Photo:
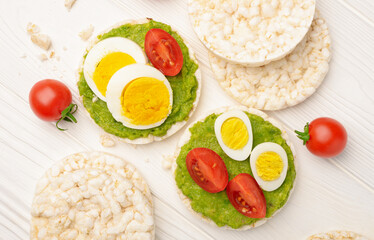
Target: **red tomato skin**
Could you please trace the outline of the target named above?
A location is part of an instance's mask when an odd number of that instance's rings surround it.
[[[228,174],[226,166],[222,159],[217,153],[210,149],[206,148],[195,148],[188,153],[186,157],[186,163],[187,169],[189,173],[192,178],[200,187],[206,191],[211,193],[215,193],[223,191],[226,187],[228,183]],[[196,166],[199,170],[197,171],[194,169]],[[204,181],[200,180],[203,176]],[[199,173],[203,175],[198,176]]]
[[[321,118],[318,118],[312,121],[309,125],[309,132],[310,138],[306,144],[307,149],[312,153],[317,156],[326,158],[338,156],[344,149],[346,145],[347,141],[347,133],[343,125],[334,119],[325,117]]]
[[[227,195],[231,203],[236,210],[245,216],[252,218],[262,218],[266,217],[266,200],[263,192],[254,178],[250,175],[246,173],[241,173],[232,179],[228,184],[226,190]],[[239,203],[245,200],[245,205]],[[238,200],[239,196],[242,200]]]
[[[145,51],[148,58],[151,62],[153,66],[167,76],[176,76],[181,70],[183,66],[183,54],[181,49],[177,41],[167,32],[161,29],[153,28],[155,29],[151,29],[146,33],[144,47],[145,45]],[[173,65],[166,64],[164,67],[161,60],[167,58],[168,58],[168,63],[170,59],[173,63]],[[162,45],[166,42],[168,42],[168,45]],[[160,60],[156,60],[159,55],[162,58],[158,58]]]
[[[37,82],[31,89],[29,95],[29,100],[30,106],[35,115],[39,118],[45,121],[49,121],[49,122],[58,120],[61,116],[61,112],[71,104],[72,100],[72,95],[70,91],[66,85],[59,81],[51,79],[47,79]]]

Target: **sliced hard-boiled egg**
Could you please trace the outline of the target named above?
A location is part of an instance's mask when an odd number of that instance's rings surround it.
[[[147,129],[159,126],[163,123],[171,112],[173,101],[173,96],[170,84],[164,75],[158,70],[150,66],[142,64],[132,64],[118,70],[112,77],[109,82],[106,93],[107,105],[109,110],[117,121],[121,122],[124,126],[135,129]]]
[[[215,134],[219,144],[225,153],[231,158],[235,160],[242,161],[248,158],[249,154],[251,153],[253,140],[252,130],[251,123],[247,115],[241,111],[235,110],[224,113],[217,118],[214,126]]]
[[[286,151],[278,144],[271,142],[266,142],[258,145],[253,149],[250,158],[250,164],[254,178],[262,189],[266,191],[273,191],[280,187],[284,181],[286,177],[288,168],[288,160]]]
[[[106,101],[106,92],[108,83],[114,73],[123,67],[135,63],[140,63],[144,64],[148,62],[145,54],[139,45],[129,39],[121,37],[111,37],[98,42],[88,53],[84,62],[83,69],[83,73],[87,83],[96,96],[100,98],[101,100]]]

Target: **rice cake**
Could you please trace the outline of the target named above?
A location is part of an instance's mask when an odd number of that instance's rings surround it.
[[[194,73],[197,83],[196,96],[188,115],[184,120],[178,121],[171,126],[167,131],[165,135],[161,136],[157,136],[150,133],[147,137],[140,137],[133,139],[111,135],[116,139],[127,143],[136,144],[147,144],[156,141],[161,141],[169,137],[175,133],[179,130],[185,125],[196,109],[199,101],[201,90],[201,72],[199,66]],[[140,24],[144,24],[148,23],[153,19],[147,18],[143,18],[145,19],[131,20],[120,22],[110,27],[102,32],[92,39],[86,49],[78,69],[77,73],[78,85],[79,85],[81,74],[83,70],[83,66],[86,54],[92,49],[92,47],[100,41],[99,37],[110,32],[114,29],[116,29],[127,24],[135,25]],[[191,60],[198,65],[198,62],[194,52],[187,42],[183,39],[184,43],[188,49],[188,53]],[[97,96],[92,97],[92,102],[94,103],[99,100]],[[80,93],[80,98],[84,105],[84,100],[85,96]],[[92,120],[91,114],[87,112],[87,113]],[[108,132],[105,128],[104,131]],[[179,36],[181,34],[177,33]],[[172,31],[177,32],[173,30],[173,28]]]
[[[277,110],[296,105],[312,95],[324,79],[329,69],[329,63],[331,56],[330,48],[331,42],[326,22],[317,13],[309,32],[303,41],[298,45],[294,51],[283,59],[271,63],[261,67],[247,67],[240,65],[230,63],[210,53],[209,55],[210,59],[211,67],[216,79],[227,93],[245,106],[265,110]]]
[[[36,189],[31,212],[32,217],[30,239],[155,239],[155,233],[152,200],[149,188],[140,174],[132,165],[113,155],[101,152],[86,152],[71,155],[53,165],[38,182]]]
[[[275,119],[270,117],[265,113],[259,110],[255,109],[248,108],[243,106],[235,106],[231,107],[222,107],[206,113],[202,115],[199,119],[191,123],[185,131],[178,142],[176,150],[173,157],[172,169],[174,180],[176,177],[176,170],[178,166],[176,161],[181,151],[182,147],[190,141],[191,137],[191,133],[189,129],[199,122],[203,121],[208,116],[212,114],[218,114],[234,110],[238,110],[243,111],[256,115],[260,117],[265,121],[270,122],[274,127],[278,128],[281,132],[281,136],[289,147],[293,155],[295,169],[297,169],[295,150],[293,145],[289,138],[285,129],[281,123]],[[182,201],[191,212],[200,219],[214,226],[217,226],[215,222],[211,219],[203,214],[192,209],[191,203],[191,199],[184,195],[180,188],[176,184],[175,186],[178,194]],[[264,218],[250,225],[245,225],[239,228],[235,229],[226,225],[219,228],[221,229],[242,231],[254,228],[259,226],[267,222],[271,218],[275,216],[285,205],[284,205],[273,213],[270,218]],[[291,196],[293,191],[295,187],[296,179],[294,179],[292,188],[291,188],[289,193],[288,198]]]
[[[353,232],[349,231],[332,231],[325,233],[321,233],[313,235],[307,238],[307,240],[369,240],[369,239],[363,236]]]
[[[188,0],[190,21],[197,35],[200,39],[214,54],[228,61],[253,67],[264,65],[268,63],[282,58],[288,54],[302,41],[311,25],[315,10],[316,0],[218,0]]]

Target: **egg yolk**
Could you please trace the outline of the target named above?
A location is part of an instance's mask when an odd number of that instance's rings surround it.
[[[265,181],[271,181],[275,180],[279,178],[284,166],[281,158],[277,153],[269,151],[270,152],[264,152],[260,154],[256,161],[256,167],[258,176]]]
[[[222,140],[226,146],[227,146],[231,149],[237,150],[242,148],[247,144],[249,137],[248,131],[244,123],[241,119],[234,117],[233,117],[224,121],[221,128],[221,132]]]
[[[103,58],[98,64],[93,75],[93,80],[95,83],[97,88],[103,96],[106,96],[107,85],[113,74],[123,67],[137,62],[128,54],[121,52],[112,52],[114,53],[110,53]]]
[[[131,123],[137,125],[147,125],[158,122],[167,117],[168,113],[171,108],[170,103],[170,94],[165,84],[160,80],[154,78],[146,77],[142,77],[134,80],[129,83],[125,88],[122,94],[121,103],[122,105],[123,115],[131,120]]]

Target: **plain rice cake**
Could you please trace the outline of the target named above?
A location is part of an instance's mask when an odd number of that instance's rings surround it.
[[[216,55],[226,59],[228,61],[254,67],[263,65],[282,58],[292,51],[302,40],[310,28],[313,18],[316,4],[315,0],[205,0],[188,0],[190,21],[196,33],[202,42]]]
[[[325,77],[329,69],[329,63],[331,56],[331,52],[330,48],[331,42],[326,22],[317,13],[309,32],[302,42],[298,45],[294,51],[283,59],[271,63],[261,67],[247,67],[240,65],[230,63],[210,53],[209,55],[212,70],[216,79],[227,93],[245,106],[264,110],[277,110],[292,106],[302,102],[314,93]]]

